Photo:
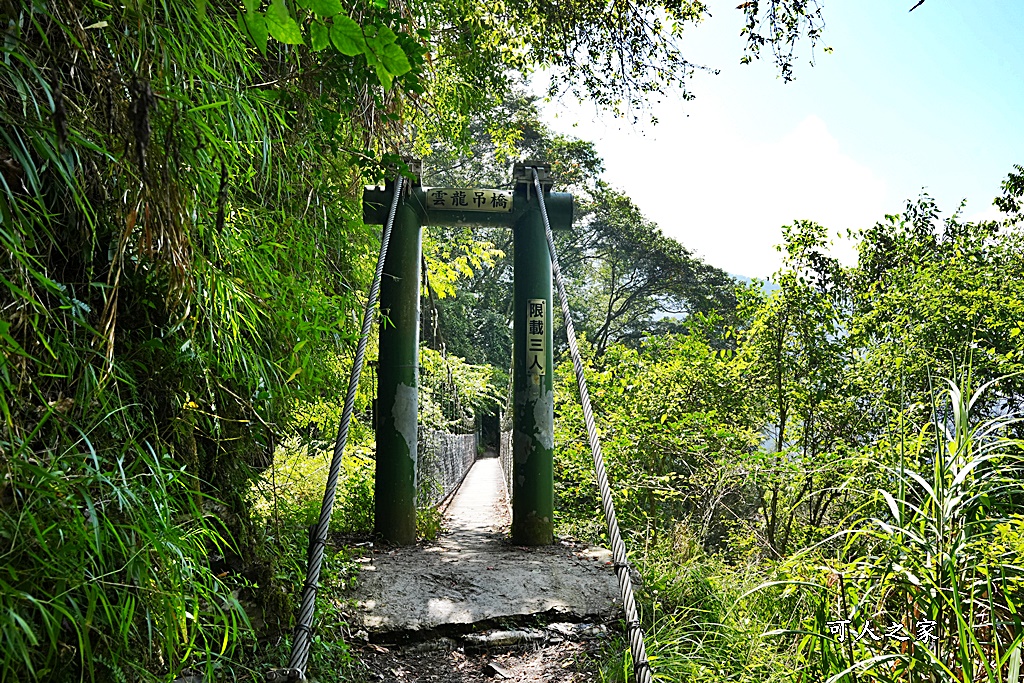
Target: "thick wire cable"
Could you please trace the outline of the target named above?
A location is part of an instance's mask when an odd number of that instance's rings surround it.
[[[604,460],[585,378],[584,367],[578,346],[562,276],[558,261],[542,188],[537,170],[532,168],[534,183],[538,197],[555,280],[567,333],[568,343],[576,377],[604,513],[608,530],[614,566],[618,581],[624,609],[635,678],[638,683],[652,683],[653,679],[651,668],[647,659],[643,634],[636,606],[626,549],[618,527],[609,483],[605,469]]]
[[[375,310],[389,241],[396,214],[404,179],[400,174],[395,181],[394,194],[383,232],[377,266],[364,312],[361,335],[358,343],[326,485],[319,520],[312,534],[306,579],[303,590],[298,622],[294,631],[292,652],[289,663],[290,675],[304,681],[309,654],[311,629],[319,580],[342,460],[342,456],[346,445],[368,339],[375,316]]]

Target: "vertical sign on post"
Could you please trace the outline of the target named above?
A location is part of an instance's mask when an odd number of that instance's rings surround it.
[[[539,393],[541,378],[545,373],[545,344],[546,332],[545,328],[546,316],[545,306],[547,302],[543,299],[528,299],[527,304],[527,317],[526,321],[527,329],[527,348],[526,359],[527,373],[530,378],[530,393]]]

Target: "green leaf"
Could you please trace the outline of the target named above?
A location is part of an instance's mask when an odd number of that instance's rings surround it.
[[[319,21],[316,21],[311,24],[310,28],[311,46],[314,51],[319,51],[328,47],[330,43],[329,36],[328,27]]]
[[[9,349],[20,351],[23,349],[19,344],[9,333],[11,324],[4,321],[0,320],[0,338],[9,345]]]
[[[393,31],[388,26],[372,24],[365,27],[364,32],[366,39],[366,44],[378,57],[386,44],[394,42],[396,37]]]
[[[380,61],[376,55],[372,50],[367,47],[367,48],[363,53],[369,66],[375,68],[384,68]]]
[[[379,81],[386,91],[391,88],[393,80],[392,76],[383,65],[378,63],[376,66],[376,71]]]
[[[207,17],[208,0],[195,0],[195,4],[197,15],[200,21],[205,21]]]
[[[393,76],[401,75],[409,71],[411,67],[406,54],[396,42],[397,36],[389,27],[382,25],[374,27],[374,31],[368,31],[366,37],[366,44],[373,53],[377,61]],[[369,62],[369,53],[367,55]]]
[[[322,17],[331,17],[340,13],[343,9],[340,0],[311,0],[310,6],[314,13]]]
[[[383,64],[391,74],[398,76],[407,73],[412,69],[406,54],[397,43],[390,43],[385,45],[380,56]]]
[[[247,13],[244,15],[238,12],[237,19],[237,24],[240,32],[251,40],[261,53],[265,55],[268,36],[268,32],[266,22],[263,16],[257,13]]]
[[[330,30],[330,38],[336,49],[343,54],[350,56],[362,55],[366,50],[366,43],[361,27],[353,20],[345,15],[334,18],[334,24]]]
[[[254,14],[258,11],[260,4],[260,0],[243,0],[243,4],[248,14]]]
[[[341,120],[341,115],[337,112],[325,112],[321,122],[321,126],[324,131],[329,134],[333,134]]]
[[[290,15],[283,0],[275,0],[266,11],[266,23],[269,34],[279,41],[286,44],[304,44],[302,33],[298,25]]]

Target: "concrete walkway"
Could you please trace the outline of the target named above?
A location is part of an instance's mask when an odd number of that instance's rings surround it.
[[[495,456],[477,459],[449,506],[445,516],[447,531],[435,542],[373,552],[363,564],[355,594],[359,609],[355,619],[368,631],[381,633],[428,630],[451,624],[467,625],[490,620],[548,613],[559,621],[614,619],[621,610],[610,554],[607,550],[562,541],[550,546],[528,548],[513,546],[507,541],[510,515],[500,461]]]
[[[447,533],[440,541],[459,541],[472,544],[492,544],[500,541],[507,532],[511,522],[510,505],[500,461],[496,456],[489,454],[474,463],[462,484],[450,501],[445,512],[445,526]]]

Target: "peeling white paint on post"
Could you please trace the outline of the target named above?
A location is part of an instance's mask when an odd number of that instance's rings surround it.
[[[417,454],[418,406],[418,389],[401,383],[397,385],[395,401],[393,405],[392,414],[395,421],[395,428],[401,435],[405,441],[408,448],[408,455],[413,461],[414,473]]]
[[[534,404],[533,409],[535,432],[535,439],[544,449],[554,449],[553,422],[553,390],[548,390],[542,392]]]

